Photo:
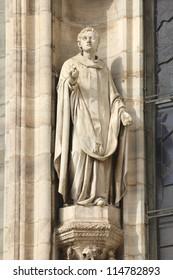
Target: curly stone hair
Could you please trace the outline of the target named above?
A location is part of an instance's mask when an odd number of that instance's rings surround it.
[[[98,40],[98,46],[100,42],[100,37],[98,33],[94,28],[90,27],[85,27],[87,28],[82,29],[80,33],[78,34],[77,39],[78,46],[81,52],[82,52],[82,49],[80,43],[82,37],[84,33],[89,32],[93,32],[95,36]]]

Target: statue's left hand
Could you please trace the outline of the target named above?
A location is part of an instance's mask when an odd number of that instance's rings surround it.
[[[124,112],[121,113],[121,120],[124,126],[131,125],[132,123],[132,118],[129,113],[128,113],[124,111]]]

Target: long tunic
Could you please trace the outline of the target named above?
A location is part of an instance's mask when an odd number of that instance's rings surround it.
[[[120,114],[126,109],[114,84],[109,70],[103,61],[99,59],[92,61],[79,54],[65,62],[62,68],[59,81],[57,88],[58,96],[56,133],[55,152],[55,166],[59,179],[59,191],[63,196],[66,203],[70,197],[74,203],[85,205],[94,204],[101,198],[107,203],[115,204],[120,200],[124,191],[124,186],[122,180],[126,172],[125,163],[125,137],[120,137],[120,129],[121,123]],[[68,80],[69,71],[75,66],[79,72],[79,76],[77,82],[74,86],[69,85]],[[112,160],[116,151],[116,159]],[[121,132],[124,136],[124,130]]]

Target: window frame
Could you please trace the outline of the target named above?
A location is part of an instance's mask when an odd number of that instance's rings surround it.
[[[160,218],[164,217],[173,216],[173,207],[169,208],[159,209],[157,207],[156,179],[156,151],[155,147],[156,135],[156,106],[160,104],[168,103],[173,101],[172,97],[166,96],[158,96],[156,90],[155,63],[155,45],[156,41],[155,24],[155,1],[143,1],[144,27],[144,113],[145,135],[145,152],[146,162],[145,166],[146,174],[146,195],[147,209],[146,213],[147,219],[147,245],[148,259],[159,259],[158,244],[159,239],[158,232],[158,222]]]

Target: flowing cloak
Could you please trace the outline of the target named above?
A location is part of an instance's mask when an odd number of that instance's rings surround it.
[[[118,204],[125,191],[125,183],[127,156],[126,128],[122,126],[120,119],[120,114],[125,111],[125,107],[115,86],[109,70],[104,62],[97,58],[94,62],[79,54],[65,62],[62,68],[59,81],[57,88],[58,95],[57,110],[56,132],[55,149],[54,165],[59,178],[59,191],[63,196],[65,202],[67,202],[70,187],[68,179],[69,173],[69,158],[73,144],[72,143],[72,138],[77,139],[77,145],[83,154],[87,155],[91,159],[96,162],[106,162],[109,158],[111,166],[114,166],[113,175],[114,178],[111,182],[111,187],[107,190],[109,193],[109,202],[112,204]],[[69,71],[75,66],[79,72],[79,76],[77,82],[74,86],[69,85],[68,80]],[[92,199],[84,199],[80,204],[87,204]],[[116,154],[115,165],[112,165],[112,156]]]

